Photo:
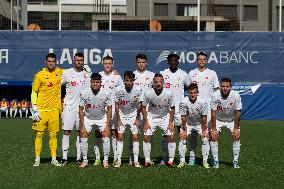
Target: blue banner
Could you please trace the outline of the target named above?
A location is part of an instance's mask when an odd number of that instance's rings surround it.
[[[76,52],[80,52],[84,53],[85,59],[85,64],[89,65],[93,72],[98,72],[102,70],[101,62],[103,57],[107,55],[114,57],[115,63],[115,69],[122,73],[127,70],[136,70],[135,57],[137,53],[145,53],[148,57],[148,69],[154,72],[159,72],[168,67],[166,59],[169,53],[176,53],[180,55],[180,68],[188,72],[197,67],[195,62],[197,52],[201,51],[205,51],[208,57],[208,67],[216,71],[219,78],[226,77],[231,78],[234,83],[234,89],[238,90],[243,97],[244,101],[248,101],[254,107],[260,111],[258,102],[264,104],[264,97],[271,90],[280,95],[274,98],[281,102],[283,101],[283,86],[278,84],[284,84],[284,35],[280,32],[259,32],[255,33],[249,32],[102,32],[80,31],[19,31],[0,31],[0,85],[26,85],[30,86],[33,79],[34,74],[45,67],[44,61],[46,53],[53,52],[58,56],[58,66],[62,68],[68,68],[72,67],[72,58]],[[284,119],[283,109],[279,104],[275,104],[277,113],[269,116],[262,116],[263,118]],[[242,115],[247,119],[261,118],[246,112]],[[262,91],[264,84],[272,86]],[[246,109],[251,111],[251,106]],[[263,92],[257,95],[259,91]]]
[[[0,31],[0,82],[14,81],[23,82],[32,81],[34,74],[44,67],[44,59],[46,54],[50,52],[56,53],[58,57],[58,66],[64,68],[72,67],[72,57],[77,52],[83,52],[85,56],[85,62],[95,71],[101,70],[101,60],[107,54],[115,57],[116,69],[121,72],[125,72],[125,68],[132,70],[136,68],[134,62],[136,53],[146,53],[149,59],[149,70],[157,72],[168,67],[166,59],[167,55],[174,52],[178,53],[181,58],[179,66],[187,72],[195,68],[196,53],[199,51],[205,51],[208,56],[208,67],[214,69],[220,77],[226,76],[238,83],[250,83],[254,84],[267,83],[284,83],[284,72],[282,71],[284,67],[283,55],[284,47],[282,33],[273,33],[229,32],[159,32],[155,33],[145,32],[93,32],[87,31],[79,32],[66,31],[60,32],[58,31],[20,32]]]

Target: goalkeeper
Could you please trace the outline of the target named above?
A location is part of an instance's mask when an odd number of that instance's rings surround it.
[[[42,146],[42,141],[44,134],[45,128],[47,127],[49,134],[49,145],[52,159],[51,164],[55,166],[61,166],[61,164],[57,161],[56,157],[57,145],[57,134],[59,130],[59,113],[61,106],[61,76],[64,70],[56,67],[56,54],[50,53],[46,55],[45,61],[46,67],[44,68],[35,75],[32,87],[31,101],[32,103],[32,116],[33,122],[32,129],[35,130],[35,162],[33,166],[40,166],[40,158]]]

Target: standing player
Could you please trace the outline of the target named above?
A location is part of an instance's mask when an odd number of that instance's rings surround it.
[[[193,83],[188,86],[188,97],[184,97],[180,104],[180,111],[182,118],[182,130],[180,134],[179,150],[180,160],[179,168],[184,167],[185,163],[186,145],[186,140],[193,130],[194,131],[198,132],[201,137],[202,143],[202,147],[201,149],[203,157],[203,167],[210,168],[207,161],[210,148],[209,143],[209,138],[207,124],[207,120],[208,106],[204,100],[198,96],[198,85]]]
[[[80,164],[81,154],[80,145],[80,141],[79,130],[80,132],[79,123],[79,94],[85,89],[90,87],[90,76],[91,74],[89,69],[87,66],[87,71],[84,65],[84,57],[82,53],[76,53],[73,62],[75,67],[65,70],[64,71],[61,78],[61,83],[66,85],[66,94],[64,98],[62,117],[62,129],[64,130],[63,134],[62,143],[62,149],[63,155],[61,164],[64,166],[67,164],[67,158],[69,147],[69,140],[71,133],[75,125],[77,132],[76,146],[77,152],[77,163]]]
[[[0,119],[2,115],[1,116],[2,112],[5,112],[6,117],[8,117],[8,112],[9,102],[5,99],[7,98],[2,98],[1,102],[1,106]]]
[[[19,105],[17,101],[17,99],[13,99],[10,103],[10,117],[16,117],[16,115],[18,111]],[[13,114],[14,111],[14,116]]]
[[[210,100],[213,95],[214,91],[216,91],[219,87],[219,83],[218,78],[216,72],[206,67],[207,60],[207,56],[205,52],[199,52],[197,55],[197,68],[193,70],[191,70],[188,74],[187,81],[187,85],[191,84],[192,83],[196,83],[198,86],[199,93],[199,97],[203,98],[206,102],[208,106],[207,123],[210,131],[211,118],[210,105]],[[194,165],[195,163],[195,155],[194,151],[196,147],[197,143],[196,142],[197,133],[196,132],[192,132],[189,138],[189,143],[190,157],[188,165]]]
[[[225,127],[230,130],[233,142],[233,168],[240,168],[238,163],[238,159],[240,151],[240,120],[242,105],[241,98],[238,92],[231,90],[231,80],[228,78],[223,78],[220,83],[220,90],[216,91],[213,96],[211,100],[211,112],[212,116],[211,120],[212,124],[211,139],[211,149],[214,160],[214,168],[219,168],[218,149],[218,142],[219,132],[221,132],[221,127]]]
[[[140,115],[142,92],[140,88],[134,87],[134,83],[135,77],[134,73],[130,71],[126,71],[124,74],[124,87],[120,86],[116,91],[115,96],[115,110],[117,121],[118,136],[117,147],[118,159],[114,167],[121,167],[121,158],[123,150],[124,133],[127,125],[129,125],[131,130],[133,143],[132,142],[133,147],[134,161],[134,166],[139,168],[141,167],[138,161],[139,151],[139,141],[138,136],[140,120]]]
[[[31,101],[32,103],[32,116],[33,122],[32,129],[36,131],[35,146],[35,157],[36,155],[34,166],[40,166],[40,158],[42,146],[42,141],[44,134],[45,128],[47,127],[49,134],[49,145],[52,159],[51,164],[55,166],[61,166],[61,164],[57,161],[56,157],[57,143],[57,134],[59,130],[59,112],[61,108],[61,77],[63,70],[57,67],[56,66],[56,54],[50,53],[46,55],[45,62],[47,68],[44,68],[35,75],[32,87]]]
[[[163,75],[166,89],[170,90],[174,96],[175,102],[175,113],[174,122],[175,126],[177,126],[178,130],[180,129],[181,125],[181,116],[179,110],[179,105],[184,96],[184,90],[186,83],[187,73],[184,71],[178,68],[180,56],[176,54],[169,54],[167,58],[169,66],[169,68],[164,70],[164,71],[159,72]],[[167,140],[166,136],[163,136],[163,139],[161,145],[162,145],[163,155],[163,159],[160,163],[160,165],[164,165],[168,161]]]
[[[25,116],[27,119],[28,114],[29,104],[27,100],[28,99],[24,99],[19,103],[20,105],[19,104],[20,108],[20,111],[19,109],[20,117],[22,117],[22,112],[25,112]]]
[[[109,91],[110,92],[113,97],[115,93],[115,88],[119,86],[123,86],[123,82],[121,76],[116,74],[113,69],[114,63],[113,58],[109,56],[107,56],[103,58],[103,63],[102,61],[103,66],[103,70],[99,73],[102,77],[102,88]],[[111,133],[112,141],[112,146],[114,158],[114,160],[113,164],[116,164],[117,156],[117,138],[116,140],[117,134],[117,130],[115,124],[115,119],[114,114],[115,110],[115,106],[114,103],[112,107],[113,107],[112,111],[113,115],[112,120],[110,124]],[[95,144],[94,148],[96,156],[96,160],[95,165],[100,164],[100,162],[98,159],[100,153],[99,152],[99,143],[100,143],[98,138],[95,139]]]
[[[174,135],[175,135],[174,123],[175,105],[172,92],[168,90],[163,88],[164,82],[163,76],[160,74],[155,74],[153,81],[154,85],[154,88],[146,92],[143,99],[142,106],[142,110],[144,121],[144,135],[143,148],[145,159],[145,168],[150,166],[154,163],[150,160],[151,148],[151,138],[153,134],[158,126],[162,129],[164,135],[166,135],[168,140],[168,146],[169,158],[168,165],[173,167],[173,162],[175,154],[176,146],[175,139]],[[147,113],[146,109],[147,105],[149,105]]]
[[[140,87],[142,90],[144,92],[152,88],[154,75],[156,75],[152,72],[147,70],[147,56],[144,54],[137,54],[136,56],[136,60],[137,70],[134,71],[135,76],[135,80],[134,85]]]
[[[93,73],[91,76],[90,86],[88,90],[83,91],[80,96],[79,116],[80,122],[81,147],[83,161],[79,167],[84,168],[88,166],[87,151],[88,153],[88,138],[93,128],[101,133],[103,142],[103,147],[104,157],[103,166],[107,168],[109,167],[108,160],[110,149],[110,142],[109,138],[110,130],[110,124],[112,113],[112,109],[113,99],[111,95],[108,90],[101,88],[102,79],[101,75],[97,73]]]
[[[142,89],[142,93],[144,93],[152,88],[153,84],[153,79],[155,74],[147,69],[147,64],[148,64],[147,60],[147,56],[144,54],[137,54],[136,57],[135,61],[137,68],[134,72],[135,76],[135,79],[134,86],[138,87]],[[131,152],[133,152],[132,147],[132,140],[130,137],[130,145],[129,147]],[[133,154],[132,154],[129,161],[129,164],[132,165],[133,159]],[[139,127],[143,127],[143,123],[139,125],[141,126]],[[141,115],[141,120],[142,122],[143,118]]]

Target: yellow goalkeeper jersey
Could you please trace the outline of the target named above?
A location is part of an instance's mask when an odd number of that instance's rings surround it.
[[[32,85],[32,90],[38,93],[37,104],[38,109],[43,110],[61,109],[61,76],[63,72],[63,69],[57,68],[53,72],[49,72],[46,68],[44,68],[36,74]]]

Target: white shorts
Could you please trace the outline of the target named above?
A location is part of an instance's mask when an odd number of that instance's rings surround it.
[[[201,125],[191,126],[193,125],[188,125],[186,126],[187,130],[187,136],[188,136],[194,131],[198,132],[199,135],[202,135],[202,129]],[[207,127],[207,131],[208,133],[208,129]]]
[[[125,116],[120,116],[120,117],[122,124],[118,129],[118,133],[124,133],[126,129],[127,124],[128,125],[130,126],[130,130],[133,135],[135,135],[139,133],[139,128],[135,125],[134,124],[136,119],[136,115],[134,116],[129,117]]]
[[[234,121],[229,122],[225,122],[217,120],[216,121],[216,127],[218,132],[221,132],[221,128],[224,127],[228,129],[232,134],[234,127]]]
[[[21,111],[27,111],[29,109],[25,108],[21,108]]]
[[[1,111],[5,111],[9,109],[6,107],[1,107],[0,111],[1,109]]]
[[[89,133],[94,129],[95,130],[99,130],[101,132],[105,129],[106,125],[107,117],[106,115],[103,119],[99,120],[94,120],[88,119],[85,115],[84,118],[84,123],[86,131]]]
[[[79,125],[79,115],[78,111],[74,111],[67,108],[64,108],[62,114],[62,129],[65,130],[73,130],[75,125],[75,127],[77,131],[80,130]]]
[[[162,136],[169,135],[173,135],[173,133],[168,130],[169,120],[169,114],[167,115],[162,118],[153,118],[149,113],[148,116],[148,121],[150,125],[151,128],[146,131],[146,133],[144,130],[144,135],[153,135],[153,134],[156,130],[157,127],[160,127],[162,130]]]

